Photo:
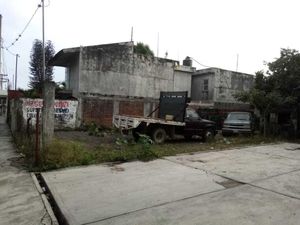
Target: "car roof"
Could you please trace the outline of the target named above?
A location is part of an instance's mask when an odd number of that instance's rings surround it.
[[[245,113],[252,114],[249,112],[245,112],[242,111],[238,112],[228,112],[233,114],[240,113]]]

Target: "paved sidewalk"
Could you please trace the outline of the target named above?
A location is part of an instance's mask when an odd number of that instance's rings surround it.
[[[19,156],[16,152],[15,146],[12,142],[12,139],[10,131],[3,117],[0,117],[0,225],[30,225],[51,224],[50,218],[45,208],[41,197],[38,192],[30,174],[24,170],[11,165]]]
[[[70,225],[145,225],[183,225],[252,225],[256,224],[273,225],[300,225],[300,144],[282,143],[281,144],[252,147],[223,151],[178,155],[148,162],[133,162],[110,166],[104,164],[82,167],[78,167],[48,172],[42,174],[64,216]]]

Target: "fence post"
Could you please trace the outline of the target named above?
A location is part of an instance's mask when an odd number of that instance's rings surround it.
[[[43,98],[42,119],[42,151],[44,151],[47,145],[49,145],[52,141],[54,134],[54,111],[55,91],[55,83],[53,82],[44,82],[43,87]]]
[[[39,163],[40,159],[39,161],[40,148],[39,141],[40,143],[39,130],[39,120],[40,112],[40,108],[36,108],[36,127],[35,132],[36,130],[35,135],[35,165],[38,166],[39,166]]]

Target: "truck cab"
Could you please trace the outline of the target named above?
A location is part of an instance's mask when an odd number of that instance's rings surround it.
[[[187,108],[186,110],[185,123],[183,135],[184,135],[186,139],[190,139],[191,137],[195,135],[200,136],[205,140],[212,138],[216,133],[216,126],[215,122],[201,118],[197,112],[195,110],[191,108]]]

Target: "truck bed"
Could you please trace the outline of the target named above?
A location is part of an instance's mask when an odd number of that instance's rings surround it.
[[[134,116],[118,115],[114,115],[113,118],[113,123],[115,127],[122,129],[127,129],[127,130],[136,128],[137,127],[141,124],[140,123],[144,122],[148,125],[147,126],[150,124],[161,124],[168,125],[181,126],[185,126],[185,123],[183,122],[172,121],[160,119],[159,118],[143,117]]]

